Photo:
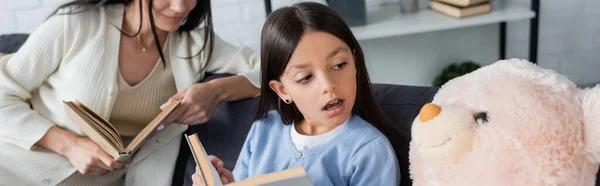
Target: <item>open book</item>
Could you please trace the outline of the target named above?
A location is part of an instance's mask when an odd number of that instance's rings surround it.
[[[130,156],[134,154],[148,137],[151,136],[157,127],[180,103],[180,101],[174,102],[161,112],[136,136],[133,139],[127,147],[124,146],[123,140],[114,126],[105,119],[101,117],[84,105],[77,101],[63,101],[65,110],[67,115],[88,137],[102,148],[108,154],[118,161],[129,161]]]
[[[314,186],[308,175],[302,167],[298,167],[278,172],[263,175],[256,177],[238,181],[225,185],[228,186]],[[196,163],[198,166],[201,173],[200,175],[204,181],[204,186],[223,186],[219,175],[215,168],[210,161],[208,156],[197,135],[193,134],[194,135],[186,135],[186,139],[190,147],[191,151]]]

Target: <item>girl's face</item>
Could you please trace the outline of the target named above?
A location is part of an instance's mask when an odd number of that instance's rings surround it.
[[[155,26],[159,29],[165,31],[171,32],[177,30],[188,15],[191,10],[196,6],[198,0],[153,0],[153,4],[152,11],[154,19]],[[145,5],[149,1],[143,0]],[[144,15],[148,17],[148,14]]]
[[[357,74],[353,52],[346,43],[329,33],[318,31],[307,31],[301,38],[286,67],[280,78],[280,81],[272,80],[269,83],[271,89],[275,91],[283,101],[286,100],[293,101],[303,115],[307,122],[334,127],[341,124],[350,116],[355,100],[357,90],[356,85],[356,78]]]

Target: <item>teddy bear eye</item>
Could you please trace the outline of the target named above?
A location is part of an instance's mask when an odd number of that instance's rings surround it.
[[[488,117],[486,112],[480,112],[475,115],[475,119],[477,123],[482,124],[484,124],[488,122]]]

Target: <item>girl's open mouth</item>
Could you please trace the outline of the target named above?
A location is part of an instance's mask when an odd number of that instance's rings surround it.
[[[328,102],[325,106],[322,107],[322,109],[326,114],[330,116],[334,116],[338,114],[343,110],[344,106],[344,100],[340,99],[332,99],[332,100]]]

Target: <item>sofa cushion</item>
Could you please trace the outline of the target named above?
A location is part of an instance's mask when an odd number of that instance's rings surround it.
[[[390,119],[393,122],[399,127],[401,131],[407,133],[410,139],[411,126],[413,121],[418,114],[423,105],[432,101],[434,96],[437,92],[438,88],[434,87],[407,86],[401,85],[376,84],[373,84],[374,94],[386,114]]]
[[[400,168],[401,180],[400,185],[412,185],[412,180],[410,179],[409,166],[409,152],[410,148],[409,144],[411,136],[411,127],[413,121],[419,113],[422,106],[427,103],[431,102],[438,88],[432,87],[405,86],[401,85],[374,84],[373,87],[375,96],[388,117],[409,139],[393,142],[399,144],[401,149],[397,153]]]
[[[253,117],[259,101],[259,97],[255,98],[223,103],[218,104],[211,117],[206,123],[193,126],[190,127],[186,134],[197,133],[204,147],[208,154],[215,155],[224,161],[226,168],[232,170],[238,155],[245,140],[245,138],[251,127]],[[191,176],[195,171],[195,163],[190,151],[187,143],[183,142],[181,145],[180,151],[175,171],[172,185],[192,185]],[[228,74],[217,74],[215,75],[207,74],[201,82],[206,82],[218,78],[229,76]]]
[[[16,52],[23,44],[25,42],[29,35],[27,34],[10,34],[6,35],[0,35],[0,53],[2,53],[7,54]]]
[[[212,116],[207,123],[193,126],[188,131],[188,133],[197,133],[205,148],[208,154],[216,155],[224,162],[226,168],[232,170],[235,165],[239,153],[251,126],[253,117],[256,111],[259,99],[255,98],[219,104],[216,108]],[[416,117],[421,107],[432,100],[434,94],[438,91],[436,88],[393,85],[376,84],[372,85],[376,96],[389,118],[406,134],[410,135],[410,127],[414,118]],[[192,185],[191,176],[195,171],[195,163],[186,144],[182,143],[178,165],[175,175],[173,185]],[[407,140],[401,159],[406,160],[398,163],[400,163],[403,181],[402,185],[410,185],[410,181],[408,173],[408,142]],[[216,76],[208,76],[204,81],[208,81]]]

